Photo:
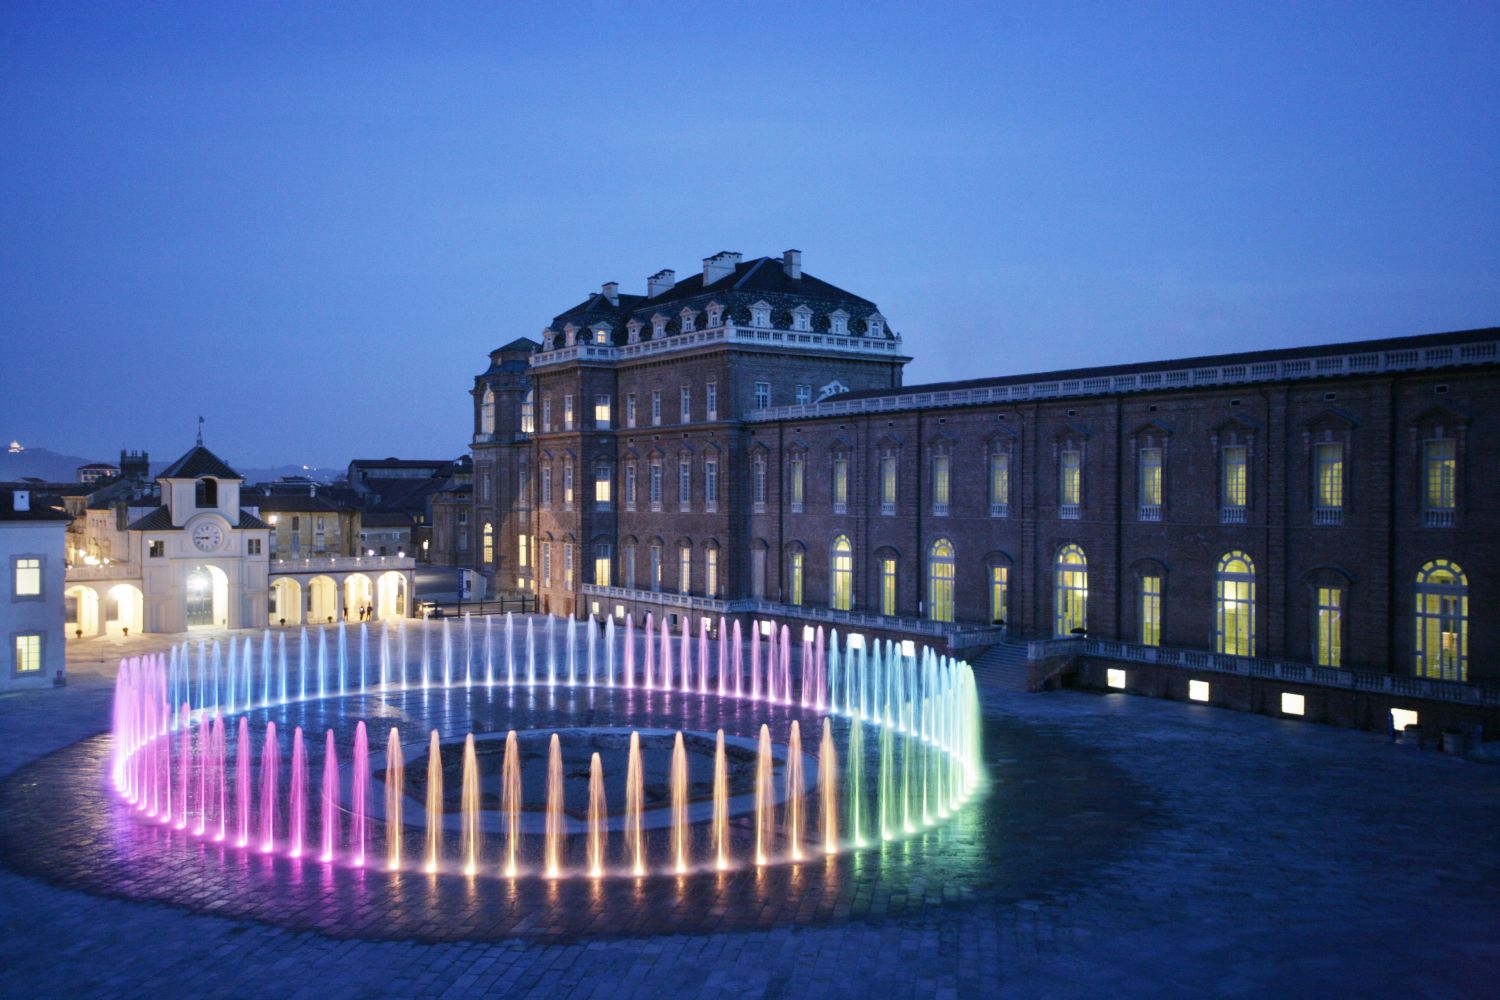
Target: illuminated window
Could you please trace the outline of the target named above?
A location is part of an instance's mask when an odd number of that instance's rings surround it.
[[[1314,449],[1315,481],[1315,505],[1321,513],[1339,511],[1344,505],[1344,452],[1342,444],[1335,442],[1318,443]]]
[[[691,461],[685,457],[679,460],[679,474],[678,478],[679,494],[679,510],[685,512],[691,510]]]
[[[1160,447],[1144,447],[1138,451],[1138,519],[1142,521],[1160,521],[1163,490],[1162,489],[1163,452]]]
[[[563,470],[563,501],[565,510],[572,510],[574,498],[574,468],[573,463],[571,459],[564,461]]]
[[[1188,693],[1190,700],[1201,702],[1208,702],[1210,699],[1210,684],[1206,681],[1193,679],[1189,681],[1189,686]]]
[[[607,328],[601,327],[594,331],[594,343],[598,345],[607,345],[609,341],[609,332]]]
[[[692,548],[691,544],[684,542],[679,545],[679,560],[678,575],[679,593],[688,594],[691,590],[691,580]]]
[[[1426,563],[1417,576],[1415,587],[1415,671],[1418,676],[1461,681],[1467,681],[1467,630],[1468,608],[1467,579],[1460,567],[1451,561],[1440,559]]]
[[[805,472],[805,460],[802,451],[794,451],[789,459],[788,476],[788,490],[790,513],[802,513],[804,508]]]
[[[649,473],[648,497],[650,508],[653,512],[660,512],[662,505],[662,463],[659,458],[655,458],[650,461]]]
[[[832,500],[833,512],[840,514],[847,512],[848,489],[848,459],[846,455],[840,454],[834,457],[832,465]]]
[[[1223,447],[1221,455],[1221,519],[1226,523],[1243,523],[1248,499],[1248,448],[1242,444]]]
[[[1426,510],[1450,512],[1456,508],[1456,440],[1450,437],[1426,440],[1423,445],[1423,505]]]
[[[611,548],[608,543],[601,542],[594,545],[593,583],[602,587],[611,585],[611,577],[612,557]]]
[[[42,669],[42,636],[38,634],[21,634],[14,637],[14,669],[17,674],[39,674]]]
[[[717,460],[713,458],[706,458],[704,464],[704,490],[705,510],[711,513],[717,511],[718,489]]]
[[[1059,516],[1065,519],[1075,519],[1079,517],[1079,508],[1081,504],[1081,452],[1075,449],[1068,449],[1061,452],[1059,458]]]
[[[494,531],[492,523],[486,522],[482,528],[482,559],[485,564],[493,563],[495,555],[494,542]]]
[[[951,487],[950,479],[951,459],[949,455],[940,453],[933,456],[932,463],[932,512],[934,516],[946,516],[949,511]]]
[[[992,623],[1003,623],[1009,620],[1008,606],[1009,588],[1009,577],[1008,566],[996,564],[989,567],[989,590],[990,619]]]
[[[594,416],[595,427],[599,429],[608,429],[611,424],[611,397],[607,394],[598,394],[595,399]]]
[[[719,591],[718,560],[718,550],[716,546],[711,545],[705,549],[705,596],[712,597],[717,595]]]
[[[563,545],[564,570],[563,587],[568,590],[573,589],[574,581],[574,543],[565,541]]]
[[[715,422],[718,418],[718,394],[716,382],[709,382],[706,386],[706,420]]]
[[[954,584],[955,568],[954,547],[947,538],[938,538],[932,545],[929,551],[928,586],[928,617],[935,621],[950,622],[954,620]]]
[[[492,435],[495,430],[495,397],[491,387],[487,385],[481,399],[480,414],[480,433]]]
[[[801,606],[803,602],[803,594],[805,553],[799,550],[794,550],[789,555],[789,601],[792,605]]]
[[[1239,656],[1255,656],[1255,577],[1252,559],[1243,552],[1234,550],[1221,558],[1215,577],[1216,599],[1216,631],[1215,648],[1218,653]]]
[[[760,409],[768,408],[770,405],[771,393],[771,386],[769,382],[761,381],[754,382],[754,402],[755,408]]]
[[[32,557],[15,558],[13,565],[13,594],[17,597],[41,597],[42,589],[41,559]]]
[[[884,557],[880,563],[880,577],[881,615],[892,616],[896,615],[897,579],[897,560],[893,557]]]
[[[1009,452],[1002,450],[996,450],[990,454],[989,465],[990,516],[995,517],[1008,517],[1010,485],[1009,466]]]
[[[612,501],[612,471],[610,465],[601,463],[595,466],[594,473],[594,497],[597,508],[608,509]]]
[[[1109,688],[1119,690],[1124,690],[1127,686],[1127,674],[1125,670],[1117,668],[1107,668],[1106,673],[1106,683]]]
[[[564,396],[564,430],[572,430],[574,427],[574,397],[569,393]]]
[[[831,574],[830,607],[836,610],[848,611],[852,609],[853,601],[853,549],[851,541],[846,535],[840,534],[834,539],[831,557]]]
[[[521,408],[521,432],[530,434],[535,432],[534,391],[529,388],[523,397]]]
[[[1143,645],[1158,646],[1161,640],[1162,589],[1162,578],[1158,575],[1151,574],[1141,576],[1139,582],[1139,601],[1140,629],[1139,640]]]
[[[1088,582],[1086,558],[1083,549],[1076,545],[1066,545],[1058,551],[1055,568],[1054,635],[1061,637],[1069,636],[1078,630],[1087,630],[1087,610]]]
[[[1317,663],[1324,666],[1343,667],[1342,647],[1343,643],[1342,629],[1343,589],[1338,587],[1317,587],[1316,604]]]
[[[882,515],[894,515],[896,511],[897,491],[897,455],[893,449],[886,449],[881,455],[879,468],[880,480],[880,511]]]
[[[1281,697],[1281,710],[1283,714],[1301,716],[1305,715],[1305,696],[1290,692],[1282,692]]]
[[[635,511],[637,502],[637,471],[634,463],[630,463],[624,466],[624,501],[627,511]]]
[[[517,535],[517,545],[518,567],[523,568],[527,568],[529,561],[529,535],[522,533]]]
[[[752,493],[753,513],[764,513],[766,508],[767,481],[767,474],[766,459],[764,453],[758,453],[753,457],[752,468]]]

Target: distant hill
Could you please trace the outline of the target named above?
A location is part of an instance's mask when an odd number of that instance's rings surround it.
[[[28,478],[40,479],[49,482],[76,482],[76,471],[79,466],[99,461],[115,462],[117,456],[99,459],[57,453],[44,448],[27,447],[24,451],[16,452],[0,449],[0,481],[13,481]],[[251,484],[271,481],[288,476],[305,476],[319,482],[330,482],[342,476],[346,467],[308,467],[298,464],[288,464],[272,467],[235,467]],[[152,474],[159,473],[175,456],[170,456],[167,461],[151,463]]]

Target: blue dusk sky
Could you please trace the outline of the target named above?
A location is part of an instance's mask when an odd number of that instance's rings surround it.
[[[1500,5],[1490,3],[604,4],[7,3],[0,7],[0,436],[91,458],[138,446],[165,460],[186,449],[201,413],[209,445],[234,464],[343,463],[353,456],[458,456],[468,447],[470,382],[490,349],[542,326],[607,279],[635,292],[663,266],[686,274],[723,248],[758,257],[800,247],[808,271],[876,301],[915,357],[905,377],[914,382],[1500,325]]]

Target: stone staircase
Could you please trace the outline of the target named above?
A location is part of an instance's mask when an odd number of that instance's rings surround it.
[[[988,647],[979,657],[970,661],[978,686],[1020,692],[1028,691],[1028,668],[1027,645],[1024,641],[1005,640]]]

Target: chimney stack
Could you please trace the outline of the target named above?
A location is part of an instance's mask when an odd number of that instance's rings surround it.
[[[654,297],[669,290],[675,286],[675,271],[671,269],[663,269],[647,278],[648,297]]]
[[[618,306],[619,302],[618,291],[619,286],[617,282],[605,282],[602,286],[602,293],[604,298],[613,306]]]
[[[787,276],[793,279],[800,279],[802,275],[801,264],[801,250],[789,249],[783,253],[783,268]]]
[[[741,256],[739,252],[724,251],[703,259],[703,282],[705,286],[713,283],[732,273],[741,261]]]

